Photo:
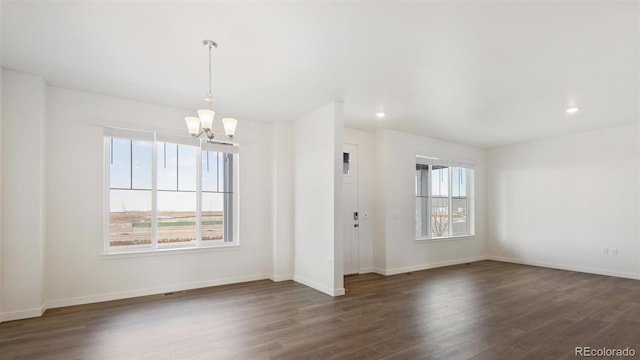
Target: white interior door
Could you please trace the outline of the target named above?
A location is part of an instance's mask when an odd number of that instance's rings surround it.
[[[343,190],[342,195],[343,199],[342,204],[343,223],[344,255],[344,275],[359,273],[359,237],[359,225],[358,198],[358,146],[351,144],[344,144],[343,157]]]

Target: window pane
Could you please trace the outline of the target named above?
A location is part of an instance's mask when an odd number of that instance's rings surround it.
[[[469,233],[468,226],[468,210],[467,187],[467,169],[459,167],[451,167],[452,177],[452,207],[451,211],[452,215],[452,235],[464,235]]]
[[[221,192],[228,191],[232,191],[229,189],[225,189],[225,168],[226,170],[225,161],[225,153],[218,152],[218,157],[218,191]]]
[[[233,201],[234,181],[234,155],[230,153],[223,153],[224,163],[224,204],[225,225],[224,234],[224,242],[233,242],[235,237],[233,227],[232,225],[234,221],[233,219],[234,209]]]
[[[416,197],[416,238],[425,237],[429,236],[428,232],[429,222],[429,213],[428,198],[424,197]]]
[[[434,195],[431,199],[431,226],[432,236],[435,237],[445,236],[449,235],[449,200],[448,196],[436,196]]]
[[[350,154],[346,152],[343,152],[343,175],[349,175],[350,171]]]
[[[202,191],[210,191],[214,192],[218,191],[218,153],[210,151],[202,151]],[[222,168],[219,170],[222,171]]]
[[[202,241],[213,240],[220,240],[224,239],[224,193],[206,193],[202,192],[202,223],[201,227],[202,231]]]
[[[146,189],[151,190],[152,186],[152,142],[134,140],[132,143],[132,159],[133,163],[132,170],[133,171],[132,178],[132,185],[134,189]]]
[[[455,197],[452,200],[452,235],[464,235],[468,233],[468,217],[467,213],[468,207],[468,202],[467,198]]]
[[[467,197],[467,169],[459,167],[451,167],[452,179],[452,197]]]
[[[416,164],[415,184],[416,200],[416,237],[419,238],[429,236],[430,217],[429,202],[429,183],[428,179],[429,173],[429,165],[421,164]]]
[[[233,182],[234,184],[233,176],[234,178],[233,170],[234,166],[234,154],[230,153],[223,153],[224,165],[224,171],[223,175],[224,183],[221,183],[220,191],[223,191],[227,193],[233,193],[234,189]],[[221,169],[223,169],[222,164],[221,165]]]
[[[429,196],[428,187],[428,165],[416,164],[416,196]]]
[[[183,145],[178,145],[178,190],[185,191],[196,191],[196,181],[197,173],[196,169],[197,161],[197,154],[198,148],[193,146]]]
[[[177,145],[163,142],[157,142],[157,185],[159,190],[177,190]]]
[[[431,190],[431,235],[434,237],[449,236],[449,169],[445,166],[435,165],[432,167]]]
[[[110,167],[109,171],[110,179],[110,188],[120,188],[131,189],[131,140],[118,138],[110,138],[109,144],[110,156]]]
[[[449,196],[448,186],[449,188],[449,171],[448,167],[435,165],[432,169],[432,196]]]
[[[110,190],[109,236],[109,245],[115,247],[148,247],[151,243],[152,231],[151,233],[152,199],[152,195],[151,191],[122,190]]]
[[[195,243],[196,235],[196,192],[158,191],[157,195],[158,213],[158,247],[170,245],[190,245]]]

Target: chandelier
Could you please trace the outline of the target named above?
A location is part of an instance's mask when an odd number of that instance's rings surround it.
[[[213,108],[212,81],[212,49],[217,47],[217,43],[211,40],[204,40],[203,45],[207,47],[209,51],[209,91],[204,99],[209,108],[197,110],[198,117],[185,117],[186,124],[189,132],[193,137],[197,138],[204,134],[209,141],[214,140],[213,123],[215,115]],[[231,118],[223,118],[222,121],[226,137],[232,139],[235,135],[238,120]]]

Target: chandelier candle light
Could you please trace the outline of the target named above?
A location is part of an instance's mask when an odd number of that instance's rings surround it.
[[[209,141],[214,140],[213,123],[215,115],[213,108],[212,81],[212,63],[211,56],[213,48],[217,48],[217,43],[211,40],[204,40],[203,45],[209,48],[209,91],[204,99],[208,104],[208,109],[201,109],[197,111],[198,117],[185,117],[186,124],[189,132],[193,137],[197,138],[204,134]],[[232,118],[223,118],[222,121],[226,137],[232,139],[235,135],[236,126],[238,121]]]

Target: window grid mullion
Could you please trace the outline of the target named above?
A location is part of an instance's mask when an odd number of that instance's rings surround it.
[[[176,191],[179,191],[179,146],[180,145],[176,144]]]
[[[196,182],[196,247],[200,247],[202,240],[202,148],[200,148],[196,155],[196,171],[197,175]]]
[[[131,139],[129,140],[130,144],[130,169],[129,167],[130,173],[130,189],[133,189],[133,144],[132,146],[133,140]]]
[[[448,193],[449,197],[448,216],[448,235],[451,236],[453,235],[452,211],[452,179],[452,167],[448,167]]]
[[[105,253],[109,250],[110,244],[110,231],[109,227],[110,223],[110,202],[111,204],[110,195],[110,168],[113,163],[113,137],[110,137],[110,141],[105,141],[105,146],[109,146],[111,161],[109,162],[105,162],[105,187],[103,195],[104,197],[104,203],[105,205],[103,218],[104,223],[103,234],[104,238],[103,243],[103,250]]]
[[[473,213],[471,195],[470,186],[471,188],[471,180],[470,182],[471,176],[469,168],[465,171],[466,175],[466,195],[467,203],[466,234],[471,235],[471,232],[472,226],[471,222],[473,218]]]
[[[234,203],[234,190],[233,186],[234,180],[234,176],[233,169],[235,168],[234,159],[232,154],[220,153],[219,158],[222,157],[223,161],[223,189],[226,193],[224,197],[223,210],[224,217],[223,236],[223,242],[233,242],[236,235],[234,232],[234,216],[233,212],[235,208]]]
[[[155,251],[158,247],[158,225],[157,194],[158,189],[157,186],[157,171],[158,173],[157,164],[157,143],[154,134],[154,140],[152,146],[152,165],[151,163],[152,171],[152,214],[151,218],[152,234],[152,247]],[[166,157],[166,147],[164,156]]]
[[[432,237],[432,223],[433,219],[432,216],[433,216],[431,204],[433,195],[432,192],[432,184],[431,186],[432,178],[432,166],[428,164],[428,168],[427,191],[428,196],[427,203],[427,217],[428,221],[427,228],[427,237]]]

